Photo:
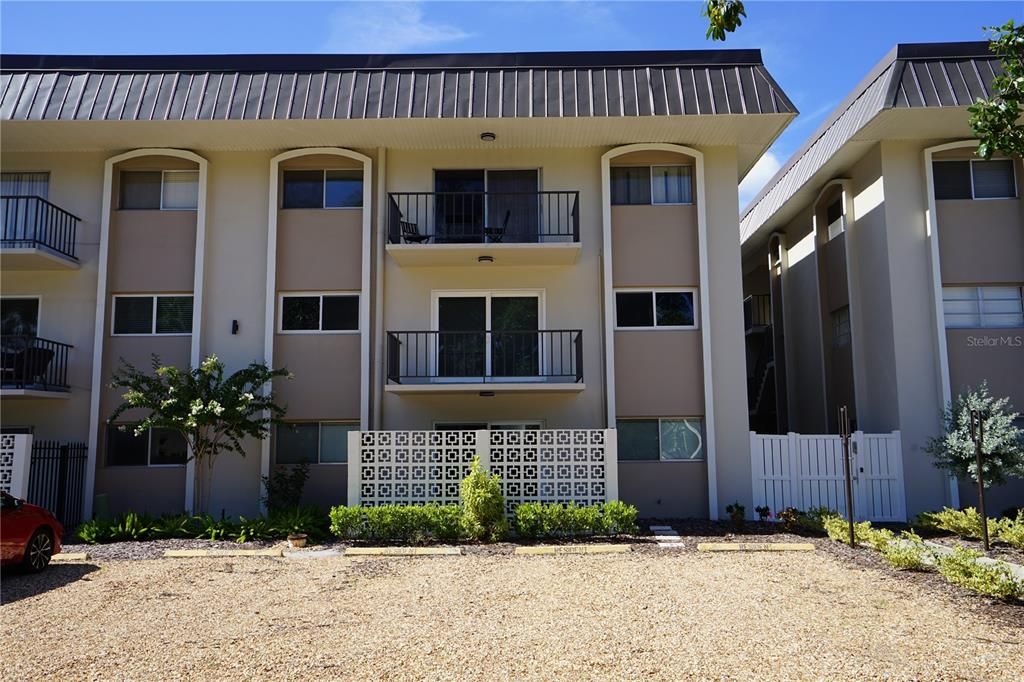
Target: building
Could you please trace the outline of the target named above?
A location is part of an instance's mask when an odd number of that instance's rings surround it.
[[[922,450],[928,439],[940,433],[942,409],[958,394],[986,380],[994,395],[1009,397],[1017,409],[1024,409],[1024,205],[1021,201],[1022,159],[978,160],[968,124],[967,105],[992,93],[992,79],[1002,68],[984,42],[898,45],[865,77],[747,207],[741,221],[748,331],[747,344],[752,426],[771,432],[835,433],[838,408],[846,405],[857,428],[872,432],[900,431],[908,512],[976,503],[976,490],[972,482],[951,483]],[[995,512],[1023,503],[1024,481],[1014,481],[990,493],[989,509]]]
[[[260,479],[276,464],[313,459],[306,500],[324,505],[352,501],[366,483],[348,467],[350,432],[382,431],[381,439],[441,438],[477,447],[481,431],[491,443],[560,437],[595,444],[596,457],[619,451],[593,490],[636,503],[646,517],[716,516],[724,502],[750,498],[743,345],[737,182],[797,112],[762,64],[757,50],[717,51],[342,56],[330,55],[113,57],[5,56],[0,84],[2,120],[4,349],[53,347],[3,382],[4,431],[31,430],[37,438],[88,441],[86,514],[95,498],[109,511],[173,512],[193,503],[194,483],[184,444],[164,432],[136,438],[106,423],[120,398],[106,385],[121,359],[146,367],[152,353],[183,368],[215,353],[233,370],[257,359],[290,369],[296,377],[275,386],[295,428],[281,428],[244,458],[224,456],[214,469],[211,510],[251,514],[259,507]],[[536,463],[521,478],[525,497],[537,492]]]

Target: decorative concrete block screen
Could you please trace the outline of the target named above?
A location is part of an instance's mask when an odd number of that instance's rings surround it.
[[[26,498],[28,491],[29,471],[32,447],[32,436],[25,434],[2,434],[0,438],[0,490],[20,498]]]
[[[792,433],[784,435],[761,435],[751,432],[751,459],[753,480],[754,506],[767,506],[774,514],[787,507],[802,509],[824,506],[845,514],[846,502],[842,444],[839,435],[807,435]],[[859,520],[906,522],[905,493],[900,435],[898,431],[888,434],[867,434],[859,431],[852,434],[850,445],[854,499],[854,516]]]
[[[500,476],[508,511],[527,501],[591,504],[617,498],[617,450],[614,430],[482,430],[478,431],[380,431],[350,432],[349,437],[348,500],[350,505],[374,506],[384,504],[457,503],[459,495],[459,484],[468,472],[474,456],[479,456],[483,467]]]

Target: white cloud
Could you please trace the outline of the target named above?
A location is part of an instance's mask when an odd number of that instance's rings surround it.
[[[781,167],[781,162],[775,154],[769,151],[764,154],[755,164],[743,179],[739,186],[739,203],[741,212],[761,189]]]
[[[443,44],[464,40],[472,35],[457,26],[426,20],[420,2],[358,2],[343,5],[333,12],[329,20],[329,35],[321,48],[324,52],[347,53],[397,53],[428,48]]]

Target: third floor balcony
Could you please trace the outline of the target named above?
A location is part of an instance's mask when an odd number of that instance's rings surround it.
[[[76,248],[78,217],[39,196],[19,195],[3,195],[0,199],[0,251],[2,268],[13,270],[36,270],[75,269],[79,267]]]

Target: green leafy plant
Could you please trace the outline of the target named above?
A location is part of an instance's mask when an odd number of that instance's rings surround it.
[[[801,512],[797,509],[793,507],[788,507],[777,512],[776,517],[777,521],[782,524],[785,530],[791,532],[798,529],[801,516]]]
[[[112,527],[112,522],[108,519],[95,518],[84,522],[77,529],[76,533],[80,541],[89,544],[103,544],[111,541]]]
[[[237,542],[241,543],[257,541],[264,541],[274,539],[278,534],[267,519],[261,517],[249,518],[240,515],[238,525],[234,530],[234,538]]]
[[[839,542],[849,542],[849,526],[847,520],[838,515],[823,517],[823,527],[829,538]],[[866,544],[874,547],[882,542],[868,521],[854,523],[854,539],[857,544]],[[891,532],[887,531],[891,537]]]
[[[445,541],[453,541],[459,539],[461,530],[461,522],[462,510],[456,505],[444,505],[433,503],[418,507],[422,519],[420,526],[426,535],[431,536],[435,539]]]
[[[936,529],[948,531],[961,537],[978,539],[982,537],[982,521],[981,516],[975,508],[969,507],[962,510],[957,510],[947,507],[938,512],[932,512],[929,516]],[[995,537],[998,529],[998,522],[990,517],[987,521],[990,537]]]
[[[1024,157],[1024,127],[1019,122],[1022,115],[1021,107],[1024,102],[1024,25],[1018,26],[1011,20],[999,27],[987,27],[992,36],[989,45],[990,50],[1000,58],[1003,72],[994,78],[992,83],[994,94],[986,99],[979,98],[969,108],[969,123],[974,134],[979,139],[978,156],[987,160],[997,151],[1012,157]]]
[[[825,506],[811,507],[804,512],[800,512],[796,520],[797,526],[801,529],[811,533],[821,534],[825,532],[824,525],[824,521],[826,518],[839,516],[837,512]]]
[[[217,519],[209,514],[203,514],[195,516],[196,530],[196,539],[204,539],[212,541],[220,541],[229,539],[237,533],[235,525],[229,519]]]
[[[300,506],[303,491],[310,472],[310,466],[308,462],[303,462],[295,465],[278,465],[270,475],[262,477],[264,492],[263,500],[269,513]],[[278,428],[287,428],[283,426]]]
[[[424,505],[385,505],[374,507],[337,506],[331,509],[329,516],[331,532],[343,539],[354,540],[379,540],[418,543],[434,540],[449,541],[458,539],[461,530],[462,510],[457,506],[431,503]]]
[[[604,503],[601,508],[602,529],[604,533],[611,536],[631,534],[635,534],[638,529],[637,525],[638,509],[634,506],[618,500],[613,500]]]
[[[305,534],[312,541],[317,542],[326,537],[328,524],[328,517],[315,506],[302,506],[273,512],[268,515],[267,521],[276,534],[283,537],[296,534]]]
[[[185,513],[180,514],[166,514],[158,518],[151,524],[152,532],[152,537],[156,539],[168,539],[193,538],[196,533],[196,523],[192,515]]]
[[[771,516],[771,512],[768,506],[755,506],[755,513],[757,513],[760,522],[766,522]]]
[[[329,513],[330,531],[341,539],[363,539],[366,535],[366,520],[363,507],[339,505],[332,508]]]
[[[746,17],[744,3],[740,0],[706,0],[701,14],[708,19],[708,28],[706,32],[706,38],[716,41],[724,41],[727,33],[734,32],[742,23],[742,19]]]
[[[521,504],[516,507],[513,519],[513,525],[518,537],[525,539],[533,539],[559,537],[578,537],[588,535],[603,535],[612,536],[636,532],[637,508],[616,500],[596,505],[586,505],[530,502]]]
[[[737,501],[726,506],[726,511],[735,529],[738,531],[743,529],[745,521],[745,506]]]
[[[470,472],[460,483],[460,503],[463,511],[462,524],[465,535],[471,539],[480,540],[497,541],[503,539],[508,530],[508,523],[505,517],[504,498],[501,492],[500,479],[497,475],[490,474],[481,468],[479,458],[474,458]]]
[[[528,502],[517,505],[514,512],[513,524],[516,534],[522,539],[537,539],[547,535],[547,529],[544,505],[538,502]]]
[[[1024,549],[1024,511],[1020,511],[1014,519],[1008,518],[1001,519],[998,523],[997,535],[999,540],[1019,549]]]
[[[957,546],[951,553],[936,556],[936,562],[939,573],[952,583],[981,594],[1003,600],[1020,599],[1024,594],[1024,582],[1016,579],[1006,566],[997,564],[980,564],[976,562],[982,553]]]
[[[883,557],[892,567],[899,570],[920,571],[925,571],[929,567],[928,559],[931,554],[920,537],[912,531],[902,531],[899,539],[888,543],[880,550]]]
[[[111,423],[126,412],[143,414],[130,428],[138,437],[152,428],[165,429],[179,433],[188,445],[189,458],[196,462],[195,471],[198,510],[206,510],[214,464],[220,454],[231,451],[245,457],[244,440],[262,440],[268,436],[271,424],[283,416],[286,410],[274,402],[273,393],[265,388],[277,377],[291,377],[284,369],[272,369],[261,363],[254,363],[226,377],[224,365],[215,355],[206,358],[197,368],[187,369],[161,365],[159,357],[153,354],[151,372],[144,372],[123,361],[113,374],[111,388],[123,390],[122,401],[109,418]]]
[[[152,527],[153,519],[147,515],[129,512],[115,518],[110,533],[110,538],[112,542],[127,541],[137,541],[150,539],[152,535]]]

